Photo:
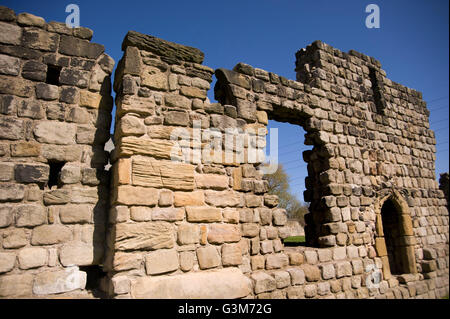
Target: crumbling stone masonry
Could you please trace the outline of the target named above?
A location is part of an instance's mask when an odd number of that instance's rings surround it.
[[[0,297],[37,297],[74,291],[80,295],[86,284],[86,273],[102,263],[109,194],[109,173],[103,169],[109,155],[103,150],[105,141],[109,138],[112,104],[110,76],[115,62],[104,51],[104,46],[90,42],[93,32],[85,28],[69,29],[65,24],[53,22],[47,23],[42,18],[24,13],[16,16],[12,10],[2,7],[0,13],[0,220]]]
[[[200,50],[130,31],[121,45],[125,55],[118,63],[113,85],[116,93],[115,148],[111,155],[111,183],[103,166],[108,162],[103,147],[109,133],[111,103],[109,83],[113,62],[99,45],[88,42],[93,33],[83,28],[73,29],[26,14],[17,15],[4,7],[0,11],[1,174],[0,211],[0,297],[33,297],[88,296],[85,283],[96,264],[106,273],[96,287],[112,298],[440,298],[448,294],[449,247],[447,202],[434,177],[435,139],[428,122],[429,113],[420,93],[388,80],[378,61],[355,51],[345,53],[318,41],[296,53],[296,82],[240,62],[233,70],[214,70],[202,65],[204,55]],[[284,247],[283,240],[288,234],[286,212],[278,207],[278,197],[267,194],[267,185],[263,178],[260,153],[250,157],[252,146],[264,146],[268,118],[301,126],[306,130],[305,143],[314,147],[303,156],[309,167],[304,199],[311,203],[306,229],[307,247]],[[217,79],[214,94],[219,103],[210,103],[206,96],[214,73]],[[232,128],[240,138],[233,142],[218,134]],[[232,159],[205,146],[232,149]]]

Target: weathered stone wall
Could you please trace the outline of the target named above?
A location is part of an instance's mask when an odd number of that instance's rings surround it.
[[[110,76],[115,62],[105,53],[102,45],[91,43],[92,31],[86,28],[69,29],[65,24],[53,22],[46,23],[43,18],[24,13],[17,15],[10,9],[0,7],[0,239],[0,297],[38,297],[63,293],[85,295],[86,274],[79,266],[101,265],[104,252],[106,216],[109,196],[109,176],[104,167],[108,160],[108,154],[103,151],[105,141],[109,138],[112,105]]]
[[[124,54],[115,77],[117,97],[113,193],[109,245],[110,293],[122,298],[200,297],[315,298],[432,298],[444,295],[448,292],[448,216],[442,192],[438,189],[434,174],[434,134],[428,127],[427,111],[419,93],[392,83],[385,78],[378,62],[355,52],[345,54],[318,41],[297,55],[298,82],[240,63],[232,70],[217,69],[216,99],[221,103],[210,103],[206,97],[213,70],[201,65],[203,54],[196,50],[130,31],[123,43]],[[265,145],[265,135],[244,135],[244,149],[239,151],[237,143],[230,145],[234,155],[228,162],[223,154],[208,157],[210,149],[196,157],[195,151],[211,143],[225,149],[231,143],[222,137],[216,139],[210,135],[211,129],[224,133],[227,128],[265,129],[269,118],[303,126],[306,131],[305,143],[315,147],[303,155],[308,164],[305,200],[311,202],[306,235],[310,247],[284,248],[281,240],[288,236],[285,211],[277,208],[277,197],[266,194],[267,186],[259,169],[262,159],[257,153],[254,161],[248,161],[251,143]],[[399,216],[399,250],[406,270],[394,277],[391,273],[381,218],[382,206],[388,200],[393,202]],[[375,287],[367,287],[367,279],[379,269],[383,280]],[[201,133],[195,130],[195,120],[201,120]],[[233,280],[228,281],[227,271],[233,271]],[[237,160],[239,153],[245,154],[242,163]],[[170,159],[183,158],[187,162],[175,162]],[[194,292],[186,287],[199,287]]]
[[[233,70],[204,67],[202,51],[131,31],[122,42],[123,58],[118,63],[114,83],[116,93],[115,148],[111,155],[111,181],[103,166],[109,161],[103,147],[109,136],[111,101],[109,76],[114,65],[101,46],[89,42],[93,32],[84,28],[73,29],[26,14],[16,16],[10,9],[0,8],[0,138],[1,164],[0,199],[0,297],[85,295],[86,266],[99,265],[107,274],[97,286],[113,298],[440,298],[448,293],[449,248],[447,203],[434,175],[435,145],[434,133],[429,129],[428,111],[420,93],[388,80],[378,61],[354,51],[344,53],[318,41],[296,53],[296,82],[240,62]],[[304,197],[310,204],[305,227],[307,247],[284,247],[283,241],[289,234],[286,212],[278,207],[278,197],[267,194],[267,182],[263,179],[262,162],[269,118],[301,126],[306,130],[305,143],[314,147],[302,155],[309,167]],[[214,89],[218,104],[206,99],[214,72],[218,80]],[[235,140],[226,139],[229,131],[235,132]]]

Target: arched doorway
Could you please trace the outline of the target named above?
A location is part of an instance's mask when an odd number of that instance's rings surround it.
[[[379,203],[376,211],[377,215],[376,229],[377,233],[375,244],[378,256],[381,257],[383,265],[383,273],[386,280],[392,275],[397,275],[409,273],[416,273],[417,271],[415,260],[414,247],[416,243],[413,233],[411,218],[409,212],[409,208],[406,202],[398,192],[394,191],[394,193],[383,198]]]

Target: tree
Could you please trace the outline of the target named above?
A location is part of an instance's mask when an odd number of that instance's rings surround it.
[[[298,220],[303,227],[305,225],[304,216],[308,211],[308,205],[299,201],[290,191],[289,178],[286,172],[281,164],[279,164],[278,169],[275,173],[265,175],[264,179],[268,181],[268,193],[276,195],[279,197],[279,207],[286,209],[289,218]]]

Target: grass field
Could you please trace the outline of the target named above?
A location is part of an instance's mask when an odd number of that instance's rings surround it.
[[[305,242],[305,236],[291,236],[293,237],[288,237],[283,240],[285,241],[283,241],[286,246],[299,246],[304,244]]]

